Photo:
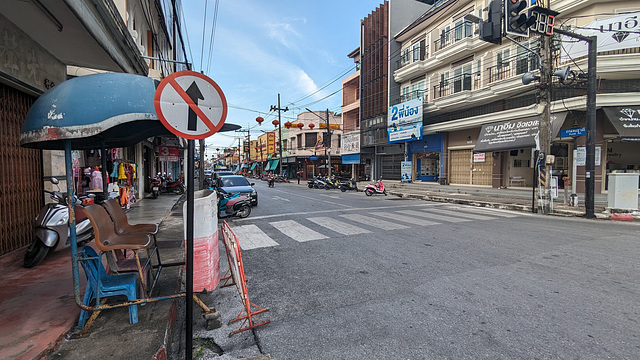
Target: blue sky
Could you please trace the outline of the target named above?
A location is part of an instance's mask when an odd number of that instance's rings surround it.
[[[269,112],[271,105],[277,105],[277,94],[281,93],[281,107],[289,106],[290,111],[283,113],[283,122],[293,119],[307,107],[312,110],[326,110],[340,112],[341,92],[328,96],[341,88],[341,79],[356,71],[353,60],[346,56],[359,46],[360,30],[360,21],[377,8],[384,0],[325,0],[321,1],[295,0],[262,1],[254,0],[219,0],[213,50],[209,51],[216,0],[182,0],[185,18],[187,56],[194,62],[193,71],[202,71],[219,85],[224,93],[229,107],[226,122],[240,125],[245,129],[251,126],[252,140],[263,130],[269,131],[274,128],[271,123],[278,115]],[[209,148],[237,146],[238,141],[233,138],[243,133],[221,133],[206,139]],[[258,127],[255,118],[260,115],[267,120]],[[206,4],[206,25],[203,29]],[[330,83],[326,88],[318,90]]]

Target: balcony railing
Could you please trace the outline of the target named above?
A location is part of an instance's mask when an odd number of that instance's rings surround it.
[[[411,50],[403,54],[397,62],[397,69],[401,69],[403,67],[416,62],[427,59],[429,56],[429,46],[428,45],[424,46],[421,46]]]
[[[523,56],[507,60],[488,68],[489,75],[488,79],[489,83],[507,79],[515,76],[524,74],[524,73],[538,69],[538,63],[536,58],[532,56]]]
[[[438,51],[448,46],[452,45],[461,40],[468,38],[473,37],[477,27],[477,25],[467,21],[457,25],[452,29],[445,31],[441,32],[440,37],[434,41],[434,51]]]
[[[401,95],[399,101],[400,103],[418,98],[423,97],[423,102],[427,102],[428,98],[428,92],[424,90],[415,90],[408,93],[404,94]]]
[[[443,80],[433,87],[433,99],[436,99],[445,96],[451,95],[459,92],[479,89],[481,86],[480,76],[472,74],[463,74],[447,79]]]

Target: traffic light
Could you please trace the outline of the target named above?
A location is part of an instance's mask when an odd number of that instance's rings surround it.
[[[486,21],[480,21],[480,38],[484,41],[496,44],[501,44],[502,32],[502,7],[501,0],[493,0],[489,3],[488,10],[488,17]]]
[[[505,33],[516,36],[529,36],[529,28],[535,21],[535,19],[528,16],[527,11],[528,5],[527,0],[505,0]]]

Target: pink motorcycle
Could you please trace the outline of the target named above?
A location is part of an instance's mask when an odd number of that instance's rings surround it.
[[[364,193],[368,196],[370,196],[374,194],[383,194],[387,197],[387,193],[383,182],[381,177],[377,182],[377,184],[371,184],[367,185],[364,189]]]

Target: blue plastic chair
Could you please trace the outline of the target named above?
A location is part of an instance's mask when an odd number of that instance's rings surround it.
[[[94,249],[88,246],[83,246],[78,253],[79,261],[83,268],[87,277],[87,284],[83,301],[84,305],[91,306],[92,300],[96,299],[96,304],[100,304],[100,298],[121,295],[127,296],[128,301],[137,300],[137,274],[129,273],[131,274],[107,275],[107,274],[101,262],[101,259]],[[138,321],[138,310],[137,305],[129,305],[129,319],[131,324],[136,324]],[[78,328],[82,329],[90,315],[90,311],[82,310],[80,316],[78,323]]]

